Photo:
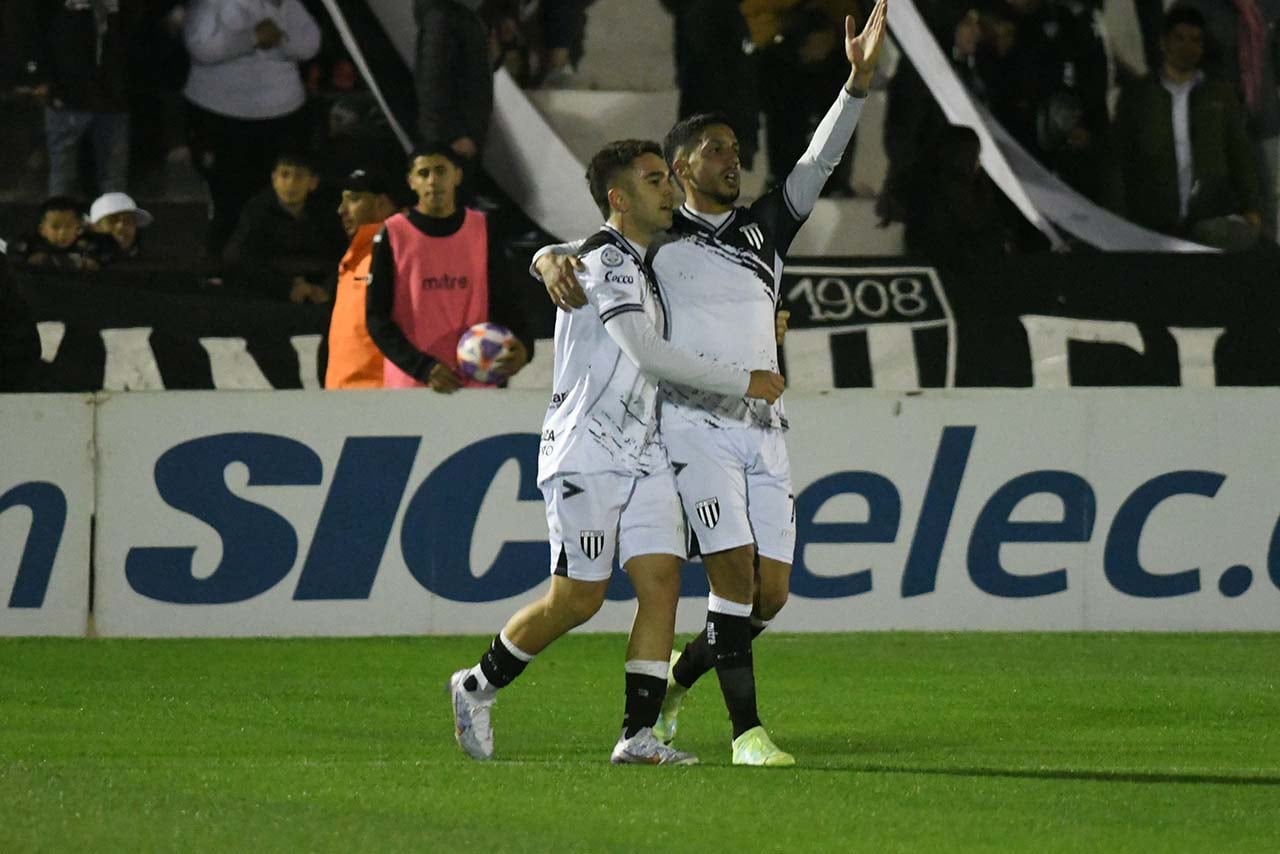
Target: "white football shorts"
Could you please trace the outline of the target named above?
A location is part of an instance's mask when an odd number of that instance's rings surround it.
[[[685,559],[687,535],[672,468],[666,468],[642,477],[614,473],[566,474],[553,477],[542,485],[551,547],[551,573],[582,581],[601,581],[610,578],[615,552],[624,567],[632,557],[648,554],[670,554]]]
[[[795,509],[789,462],[783,432],[753,427],[736,428],[664,428],[663,437],[676,472],[679,492],[697,553],[705,555],[755,543],[760,556],[791,564],[795,545]]]

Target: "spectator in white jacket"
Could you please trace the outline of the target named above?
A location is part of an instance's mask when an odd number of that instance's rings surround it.
[[[191,58],[191,68],[184,94],[188,107],[188,129],[194,165],[209,185],[212,202],[207,252],[211,258],[219,257],[246,201],[266,183],[278,152],[305,150],[308,132],[304,111],[306,92],[297,64],[316,56],[321,46],[321,30],[300,0],[196,0],[188,5],[183,37]]]

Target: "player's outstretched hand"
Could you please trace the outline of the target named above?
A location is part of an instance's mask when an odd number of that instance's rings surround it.
[[[790,312],[786,310],[779,310],[775,316],[775,333],[776,343],[780,346],[784,343],[785,337],[789,327],[789,322]]]
[[[846,16],[845,26],[846,30],[845,44],[847,57],[852,67],[851,82],[855,88],[865,92],[870,86],[886,38],[887,22],[887,0],[878,0],[861,32],[856,34],[856,25],[852,16]]]
[[[568,311],[587,305],[587,298],[577,278],[576,271],[586,269],[577,255],[558,255],[554,253],[549,253],[538,259],[536,266],[551,300],[558,308]]]
[[[765,400],[769,404],[773,403],[781,396],[785,389],[785,380],[780,374],[766,370],[756,370],[751,372],[749,386],[746,393],[747,397]]]
[[[508,378],[513,376],[521,370],[528,362],[528,351],[518,338],[513,340],[508,350],[496,360],[496,367],[497,371]]]
[[[428,378],[427,384],[433,391],[444,394],[450,394],[458,390],[461,386],[461,380],[452,370],[442,363],[437,363],[432,369]]]

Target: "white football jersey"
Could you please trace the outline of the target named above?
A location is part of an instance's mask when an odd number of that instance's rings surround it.
[[[780,187],[748,207],[735,208],[718,227],[685,207],[676,212],[669,238],[650,247],[648,261],[664,297],[669,315],[669,338],[674,345],[717,362],[751,370],[778,370],[775,318],[784,255],[804,220],[791,207]],[[664,382],[664,418],[670,426],[750,426],[786,430],[787,423],[781,398],[771,406],[762,400],[727,396]]]
[[[605,329],[606,322],[626,312],[643,312],[660,332],[665,329],[666,315],[660,294],[635,247],[611,227],[605,226],[577,249],[585,269],[577,274],[590,303],[585,309],[557,314],[554,343],[555,357],[552,400],[544,421],[539,454],[539,484],[568,473],[617,472],[642,476],[668,466],[666,452],[658,437],[657,385],[626,356]]]

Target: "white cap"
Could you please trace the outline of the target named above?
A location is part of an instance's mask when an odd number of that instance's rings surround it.
[[[136,214],[138,227],[148,227],[153,221],[153,216],[148,212],[139,208],[131,197],[124,192],[110,192],[102,195],[93,202],[90,211],[89,220],[91,224],[96,224],[105,217],[126,212],[132,212]]]

